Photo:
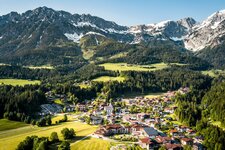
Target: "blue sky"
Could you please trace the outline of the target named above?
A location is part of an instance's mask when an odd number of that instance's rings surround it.
[[[27,10],[42,6],[46,6],[58,10],[64,10],[73,13],[85,14],[89,13],[89,14],[101,17],[107,20],[114,21],[119,24],[124,25],[130,25],[143,24],[154,23],[159,22],[165,20],[177,20],[181,18],[188,17],[192,17],[198,21],[201,21],[206,18],[214,12],[220,10],[225,9],[225,0],[0,0],[0,15],[8,13],[12,11],[16,11],[21,13]]]

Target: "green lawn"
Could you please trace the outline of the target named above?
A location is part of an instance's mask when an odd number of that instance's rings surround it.
[[[71,146],[71,150],[106,150],[110,149],[110,143],[109,141],[95,138],[88,138],[83,140],[79,142],[78,142],[75,144]]]
[[[116,71],[153,71],[163,69],[169,67],[169,65],[164,63],[160,63],[148,65],[136,65],[124,63],[106,63],[99,65],[102,66],[107,70]],[[185,64],[171,63],[172,64],[180,65],[184,65]]]
[[[14,129],[22,127],[29,126],[29,125],[22,122],[12,121],[5,119],[0,119],[0,131],[11,130],[9,129]]]
[[[2,84],[15,86],[19,85],[17,86],[22,86],[30,84],[34,85],[35,84],[40,84],[40,81],[36,80],[31,81],[31,80],[16,79],[0,79],[0,86]]]
[[[67,123],[63,123],[63,124],[46,127],[37,127],[29,126],[21,128],[6,131],[0,131],[0,150],[6,150],[4,149],[10,150],[14,150],[20,142],[26,138],[27,136],[36,135],[40,137],[49,137],[52,132],[57,132],[59,136],[60,139],[62,139],[61,130],[66,127],[68,128],[72,128],[75,130],[77,138],[75,139],[78,140],[96,131],[97,127],[98,126],[92,126],[78,122],[65,122]]]
[[[115,81],[122,82],[126,79],[123,77],[114,77],[106,76],[103,76],[99,77],[91,81],[100,82],[104,82]]]

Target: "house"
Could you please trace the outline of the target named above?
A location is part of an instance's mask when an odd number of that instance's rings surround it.
[[[191,130],[187,130],[187,133],[192,136],[196,134],[196,131],[189,129]]]
[[[103,122],[103,118],[96,116],[92,115],[90,116],[91,124],[97,125],[102,123]]]
[[[193,138],[194,139],[194,143],[202,143],[204,141],[204,137],[202,136],[198,136]]]
[[[188,128],[189,127],[183,126],[179,126],[181,127],[177,127],[177,130],[180,132],[186,132]]]
[[[76,106],[78,110],[82,112],[86,111],[86,106],[83,104],[77,104]]]
[[[171,136],[178,136],[179,134],[180,133],[176,130],[171,130],[170,133]]]
[[[118,124],[112,124],[108,125],[102,126],[95,132],[96,135],[103,136],[109,136],[115,134],[127,134],[131,132],[131,128],[132,127],[128,126],[125,127]]]
[[[152,127],[145,127],[141,128],[141,131],[142,135],[150,138],[154,138],[159,135],[158,131],[156,130]]]
[[[203,150],[204,148],[202,144],[200,143],[194,143],[193,146],[193,150]]]
[[[166,149],[169,150],[182,150],[182,146],[179,144],[172,144],[169,143],[165,144]]]
[[[193,139],[189,138],[181,138],[181,140],[180,140],[182,145],[193,145]]]
[[[109,106],[105,106],[104,109],[105,110],[107,115],[110,116],[113,114],[114,109],[112,104],[110,102]]]
[[[148,126],[140,124],[133,124],[131,127],[131,132],[133,132],[142,131],[140,130],[144,127],[148,127]]]
[[[174,114],[174,109],[169,107],[166,107],[164,110],[164,112],[172,114],[173,112]]]
[[[155,140],[160,144],[162,144],[171,143],[172,141],[173,140],[169,137],[157,136],[156,136]]]
[[[143,113],[138,113],[137,116],[137,120],[143,120],[150,117],[150,115]]]
[[[152,150],[158,147],[157,143],[153,141],[148,137],[146,137],[139,140],[139,142],[140,147],[144,148],[142,149]]]

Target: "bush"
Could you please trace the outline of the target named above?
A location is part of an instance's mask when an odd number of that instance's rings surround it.
[[[66,141],[64,141],[59,145],[58,150],[70,150],[70,143]]]
[[[64,139],[70,139],[74,138],[75,134],[75,133],[74,129],[70,128],[72,129],[65,128],[61,130],[61,132],[63,136]]]
[[[54,143],[59,141],[58,135],[57,132],[52,132],[50,136],[50,141]]]

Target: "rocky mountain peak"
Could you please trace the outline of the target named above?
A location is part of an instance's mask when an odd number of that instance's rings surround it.
[[[197,22],[192,18],[190,17],[186,17],[188,18],[184,18],[177,21],[179,24],[187,28],[187,29],[191,29]]]

